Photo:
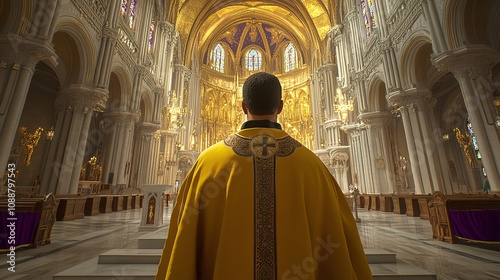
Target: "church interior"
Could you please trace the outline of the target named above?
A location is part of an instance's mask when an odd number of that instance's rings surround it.
[[[177,189],[201,152],[239,130],[246,117],[241,109],[243,83],[250,74],[263,71],[276,75],[282,84],[284,109],[277,119],[286,132],[315,153],[337,180],[358,221],[358,229],[376,279],[499,279],[500,251],[500,0],[223,0],[1,0],[0,7],[0,165],[5,171],[0,181],[1,251],[0,278],[5,279],[154,279],[160,242],[164,241]],[[7,215],[13,210],[29,222],[24,233],[14,232],[19,238],[29,231],[28,241],[16,248],[16,274],[9,270]],[[120,254],[137,256],[139,264],[121,256],[106,257],[108,251],[121,249]],[[105,266],[94,265],[85,262],[101,258]]]

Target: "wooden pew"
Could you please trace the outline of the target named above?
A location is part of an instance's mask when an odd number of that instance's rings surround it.
[[[19,246],[24,245],[28,245],[31,247],[36,247],[51,243],[51,231],[56,219],[56,215],[58,206],[58,202],[53,193],[43,197],[23,198],[16,198],[14,213],[22,212],[27,213],[31,212],[36,213],[40,213],[38,225],[35,226],[35,231],[30,233],[33,237],[29,244],[16,244]],[[8,198],[3,195],[0,199],[0,212],[7,214],[9,209],[8,204]],[[23,234],[25,234],[27,229],[22,227]]]
[[[420,219],[427,220],[429,220],[429,213],[428,204],[433,198],[433,196],[431,195],[420,195],[417,200],[419,205],[420,211]]]
[[[429,204],[429,220],[432,226],[433,238],[439,240],[450,243],[468,243],[468,238],[455,235],[459,229],[453,226],[458,226],[452,218],[451,214],[459,214],[462,210],[466,215],[466,211],[470,211],[474,212],[474,220],[480,225],[489,225],[498,226],[498,222],[494,223],[484,220],[488,217],[481,213],[489,214],[489,210],[496,211],[493,217],[500,218],[500,198],[495,195],[469,196],[456,195],[446,196],[441,192],[438,191],[434,193],[433,198]],[[495,238],[500,240],[500,234],[498,230],[488,230],[487,235],[496,234]],[[473,239],[474,242],[481,242],[490,243],[490,241]],[[475,231],[480,231],[480,228],[471,224]],[[464,226],[462,223],[460,226]]]
[[[132,209],[132,195],[124,195],[123,198],[123,210],[127,210]]]
[[[364,205],[364,209],[369,210],[371,209],[371,200],[369,195],[368,194],[364,194],[362,195],[365,202]]]
[[[357,204],[358,208],[364,208],[365,204],[365,199],[363,195],[358,195],[357,198]]]
[[[392,197],[393,203],[393,213],[400,214],[406,214],[407,209],[406,208],[406,204],[404,196],[400,195],[395,195]]]
[[[58,201],[59,199],[59,204],[57,212],[57,221],[65,221],[84,218],[85,212],[86,196],[80,196],[78,193],[73,195],[69,195],[57,196]]]
[[[88,216],[99,215],[100,211],[99,209],[100,205],[101,196],[93,195],[91,195],[86,197],[86,200],[84,214]]]
[[[380,210],[380,202],[379,195],[377,194],[371,194],[369,195],[370,199],[370,210]]]
[[[110,213],[112,212],[112,208],[113,196],[109,195],[102,195],[100,200],[100,204],[99,209],[100,213]]]
[[[381,194],[379,197],[379,210],[383,212],[393,212],[394,207],[393,204],[392,194]]]

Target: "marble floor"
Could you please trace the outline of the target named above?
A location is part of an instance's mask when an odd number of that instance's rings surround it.
[[[451,244],[433,240],[429,221],[403,215],[373,211],[359,210],[361,221],[358,225],[362,241],[365,248],[380,248],[396,253],[397,259],[418,266],[436,274],[438,280],[450,280],[454,279],[467,280],[479,280],[500,279],[500,252],[463,245]],[[52,276],[58,273],[97,256],[112,249],[123,248],[138,248],[138,237],[144,235],[145,231],[139,231],[140,210],[127,210],[94,216],[87,216],[83,219],[68,221],[57,221],[52,230],[52,244],[33,249],[21,249],[16,251],[16,263],[15,272],[8,271],[7,257],[5,253],[0,254],[0,279],[19,280],[52,280]],[[165,223],[169,220],[171,206],[165,209]]]

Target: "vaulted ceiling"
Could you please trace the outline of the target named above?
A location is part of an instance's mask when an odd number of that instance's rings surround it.
[[[320,50],[325,45],[320,43],[325,39],[327,33],[338,21],[339,5],[337,1],[323,0],[275,0],[253,1],[231,0],[175,0],[170,2],[167,15],[169,21],[175,23],[176,27],[180,34],[185,63],[189,65],[193,53],[197,50],[202,50],[212,43],[223,39],[230,44],[233,37],[240,42],[244,43],[245,38],[238,38],[234,37],[249,23],[257,23],[262,27],[260,33],[264,40],[268,37],[267,44],[272,49],[272,40],[277,38],[271,38],[273,32],[292,41],[303,51],[308,50]],[[233,44],[233,51],[237,50],[238,46]]]

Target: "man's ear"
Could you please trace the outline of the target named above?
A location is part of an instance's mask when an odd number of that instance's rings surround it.
[[[244,113],[245,114],[247,114],[248,113],[248,109],[245,103],[243,101],[241,106]]]
[[[283,100],[280,100],[280,102],[278,106],[277,113],[278,114],[280,114],[283,108]]]

